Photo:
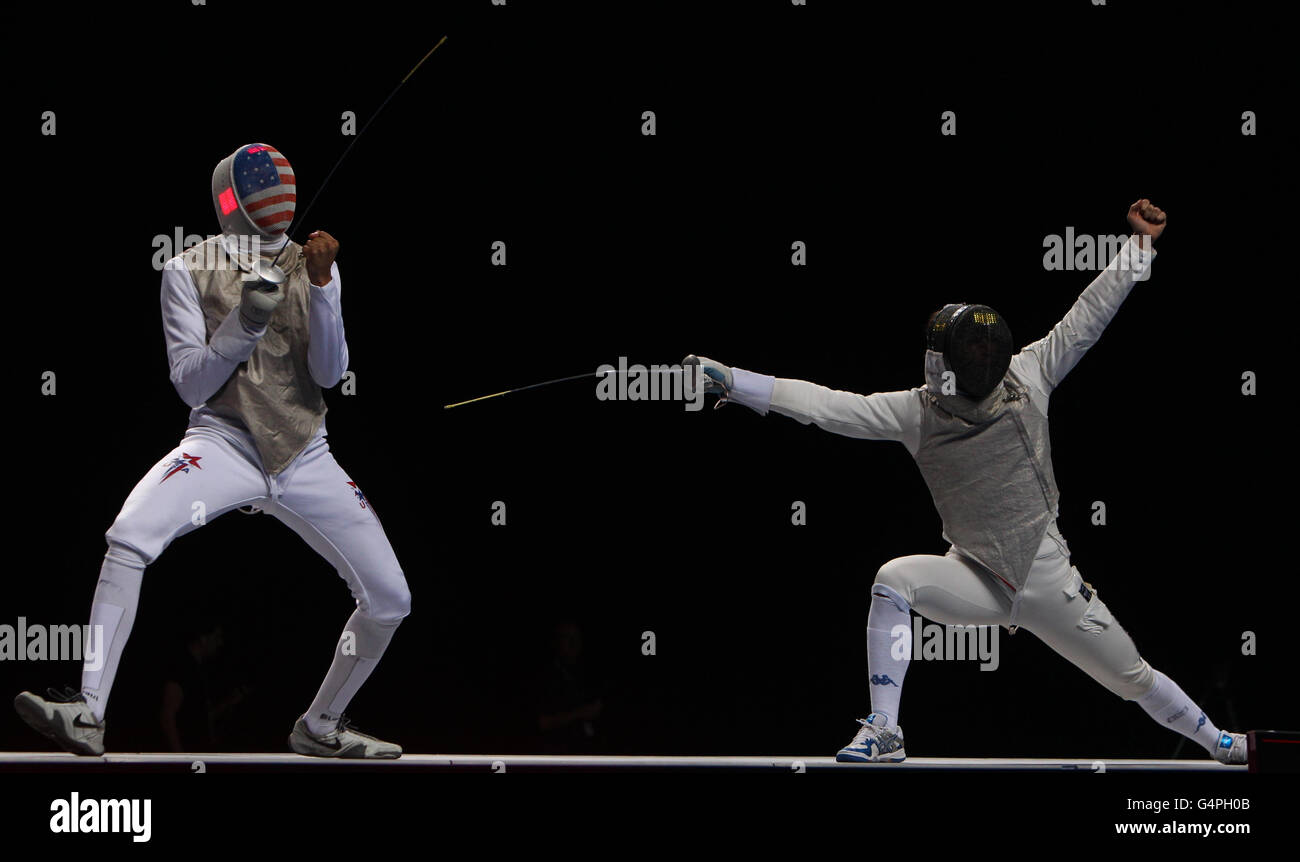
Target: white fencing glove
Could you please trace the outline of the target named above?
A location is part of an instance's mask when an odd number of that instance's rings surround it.
[[[697,365],[699,369],[698,375],[704,386],[704,392],[719,395],[721,400],[725,402],[733,384],[733,374],[729,367],[705,357],[698,357],[692,354],[686,357],[682,363],[684,371],[684,393],[689,400],[695,397],[695,389],[696,373],[694,369]]]
[[[256,330],[265,327],[275,309],[285,296],[284,284],[287,278],[281,269],[262,260],[254,261],[253,272],[245,274],[243,284],[240,308],[240,319],[249,330]]]

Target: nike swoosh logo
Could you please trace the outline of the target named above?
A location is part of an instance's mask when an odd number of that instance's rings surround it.
[[[334,750],[341,750],[341,743],[337,736],[336,736],[332,742],[326,740],[318,737],[313,737],[314,741],[324,747]]]
[[[85,723],[79,715],[74,718],[73,726],[82,728],[93,729],[98,729],[100,725],[93,723]]]

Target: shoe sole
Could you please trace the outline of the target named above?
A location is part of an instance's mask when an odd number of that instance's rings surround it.
[[[45,706],[33,695],[25,692],[15,697],[14,706],[19,716],[34,730],[55,742],[65,750],[81,756],[101,756],[104,751],[95,749],[86,744],[67,735],[67,729],[56,723],[54,711],[47,714]]]
[[[873,758],[869,756],[859,754],[852,752],[840,751],[836,756],[836,762],[893,763],[903,762],[906,758],[905,753],[901,755],[895,756]]]
[[[302,756],[341,759],[356,759],[361,760],[378,759],[393,760],[400,759],[402,751],[390,754],[361,755],[349,755],[329,750],[318,751],[312,750],[304,750],[308,745],[304,743],[301,747],[296,743],[296,736],[291,734],[288,740],[290,750]]]

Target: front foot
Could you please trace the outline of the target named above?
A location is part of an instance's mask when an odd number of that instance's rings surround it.
[[[857,719],[862,726],[850,744],[836,754],[836,762],[902,762],[906,757],[902,727],[888,728],[883,717],[873,713],[866,719]]]
[[[295,752],[305,756],[356,759],[398,759],[403,752],[400,746],[359,732],[351,727],[345,715],[334,732],[321,736],[311,733],[302,717],[298,719],[289,738],[289,747]]]

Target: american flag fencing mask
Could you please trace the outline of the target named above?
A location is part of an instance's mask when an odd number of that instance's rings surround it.
[[[273,147],[259,143],[242,146],[218,163],[213,173],[212,184],[213,203],[223,233],[238,236],[276,239],[287,231],[293,219],[296,203],[296,186],[294,172],[287,159]]]

